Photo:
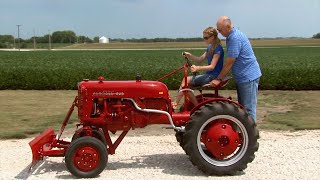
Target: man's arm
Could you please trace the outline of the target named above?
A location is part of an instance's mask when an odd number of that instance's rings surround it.
[[[225,64],[224,65],[220,73],[217,78],[210,82],[211,86],[215,87],[216,86],[220,83],[223,78],[228,74],[232,66],[235,61],[235,58],[231,57],[228,57]]]

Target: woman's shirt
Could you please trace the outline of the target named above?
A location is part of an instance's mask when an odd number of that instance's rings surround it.
[[[220,44],[218,45],[217,46],[214,50],[213,55],[210,55],[209,52],[212,45],[210,44],[209,44],[206,50],[207,53],[206,54],[207,64],[210,65],[214,54],[219,54],[220,56],[216,65],[214,69],[212,70],[206,71],[206,74],[208,74],[214,77],[217,77],[220,73],[223,67],[224,55],[224,51],[221,45]]]

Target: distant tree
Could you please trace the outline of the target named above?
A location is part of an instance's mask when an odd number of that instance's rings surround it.
[[[26,42],[22,42],[21,45],[20,49],[21,48],[27,48],[28,47]]]
[[[86,44],[87,43],[93,43],[93,40],[91,38],[87,37],[85,39]]]
[[[32,38],[26,39],[23,41],[26,43],[33,43],[33,37],[30,37]]]
[[[49,35],[47,35],[40,37],[36,37],[37,43],[48,43],[49,41]]]
[[[109,38],[109,42],[128,42],[126,40],[119,38],[114,38],[116,39]]]
[[[12,43],[13,43],[14,39],[15,38],[11,35],[0,35],[0,42],[3,43],[7,43],[5,42]]]
[[[320,39],[320,33],[318,33],[314,35],[313,36],[312,38]]]
[[[93,40],[86,36],[78,36],[78,43],[92,43],[93,41]]]
[[[95,43],[99,43],[99,37],[97,36],[93,38],[93,42]]]
[[[72,31],[69,30],[65,31],[57,31],[52,33],[52,35],[51,39],[52,43],[75,43],[76,41],[76,34]]]
[[[0,35],[0,48],[12,48],[13,46],[14,41],[14,37],[11,35]]]

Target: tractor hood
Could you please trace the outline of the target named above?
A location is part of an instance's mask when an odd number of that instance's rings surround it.
[[[130,81],[105,81],[102,79],[98,80],[84,80],[79,83],[78,87],[79,93],[85,96],[91,96],[94,98],[163,98],[168,99],[168,89],[166,85],[161,82],[155,81],[132,80]]]

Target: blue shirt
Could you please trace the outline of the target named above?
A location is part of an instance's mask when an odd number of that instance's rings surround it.
[[[214,69],[209,71],[206,71],[206,74],[208,74],[214,77],[214,78],[218,76],[220,73],[223,67],[224,55],[224,51],[221,45],[220,44],[218,45],[217,46],[214,50],[213,55],[211,55],[210,55],[209,51],[212,45],[210,44],[209,44],[206,51],[207,52],[206,54],[207,64],[210,65],[212,61],[213,56],[214,54],[219,54],[220,56],[216,65]]]
[[[226,37],[227,53],[228,57],[236,58],[235,59],[235,61],[232,67],[232,72],[234,76],[237,83],[243,83],[248,82],[254,80],[258,78],[262,75],[261,72],[259,65],[255,56],[251,45],[249,41],[249,40],[244,33],[235,28],[233,28],[231,32],[227,38]]]

